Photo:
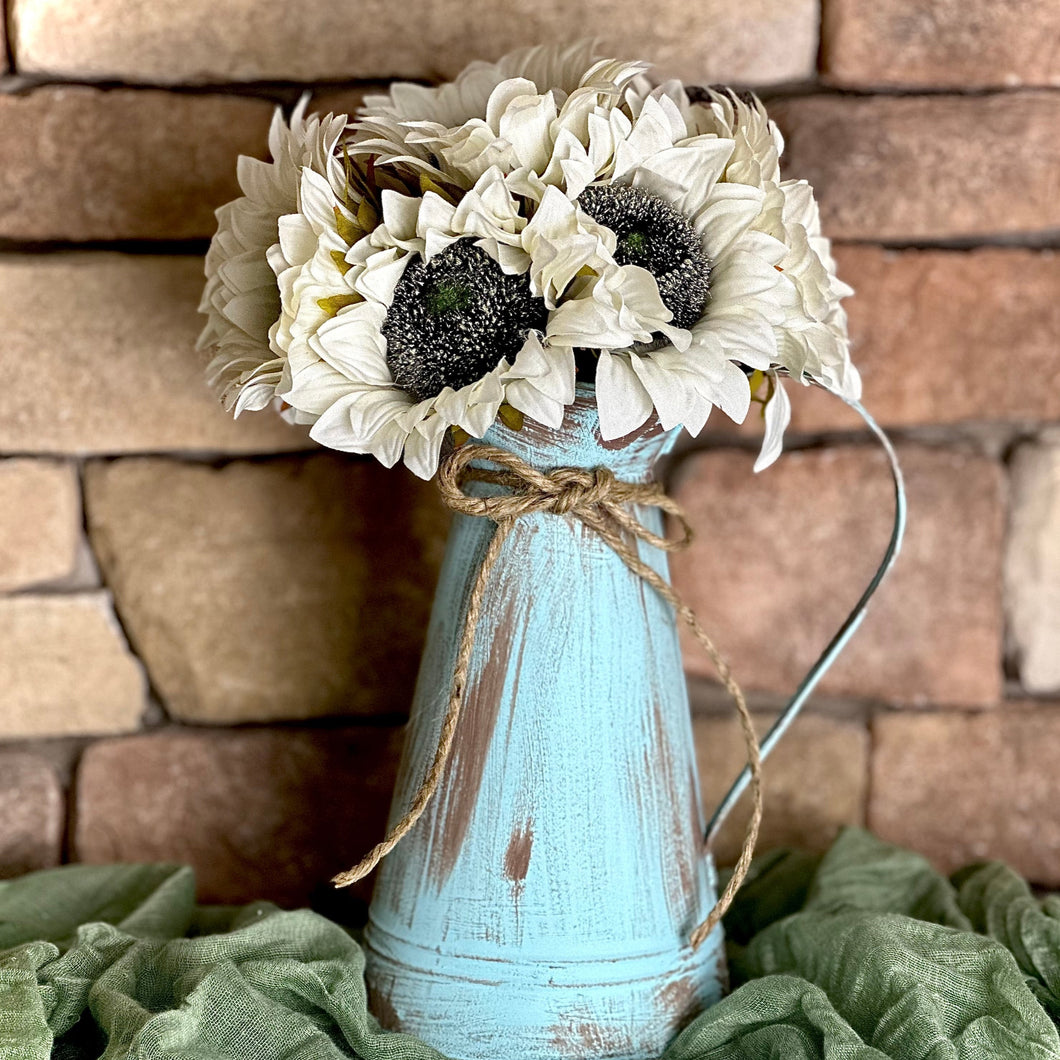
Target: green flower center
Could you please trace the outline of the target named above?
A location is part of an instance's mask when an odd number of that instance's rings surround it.
[[[435,316],[466,308],[471,300],[472,293],[467,286],[458,282],[438,282],[432,289],[425,291],[425,303],[427,312]]]
[[[634,230],[626,234],[620,241],[621,252],[627,255],[642,255],[645,251],[649,242],[649,237],[648,233],[640,230]]]

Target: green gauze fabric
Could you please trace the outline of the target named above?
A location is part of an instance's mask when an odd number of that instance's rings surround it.
[[[726,922],[735,991],[687,1027],[668,1049],[663,1060],[1060,1060],[1060,898],[1036,899],[1023,880],[999,863],[970,868],[946,880],[919,857],[854,830],[844,833],[824,857],[782,851],[761,858]],[[439,1060],[440,1054],[415,1038],[382,1030],[367,1010],[362,951],[348,930],[308,910],[285,912],[263,902],[238,909],[196,906],[190,868],[154,866],[65,867],[0,883],[0,1059],[5,1060],[111,1060],[128,1057],[138,1060]],[[520,1058],[501,1044],[497,1060]]]

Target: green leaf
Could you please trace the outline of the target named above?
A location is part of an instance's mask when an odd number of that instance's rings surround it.
[[[346,293],[344,294],[330,296],[316,300],[318,305],[328,316],[334,316],[342,309],[363,301],[363,297],[355,292]]]
[[[353,267],[350,263],[346,261],[344,252],[340,250],[334,250],[330,252],[330,256],[337,267],[344,276]]]
[[[518,431],[522,430],[525,421],[524,414],[509,404],[502,404],[498,411],[499,417],[506,427],[514,431]]]
[[[335,206],[333,210],[336,221],[336,229],[341,239],[349,246],[354,245],[365,233],[348,217],[341,207]]]

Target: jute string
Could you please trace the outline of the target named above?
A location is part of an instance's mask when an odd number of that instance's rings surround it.
[[[707,918],[694,929],[690,941],[697,948],[727,912],[749,869],[762,817],[762,770],[759,746],[745,697],[725,661],[693,611],[665,579],[639,557],[636,541],[640,540],[669,553],[688,546],[693,534],[681,507],[658,484],[621,481],[607,468],[586,469],[567,467],[542,473],[508,451],[489,445],[468,443],[452,452],[439,467],[438,484],[445,503],[456,512],[490,519],[497,524],[471,591],[459,645],[449,699],[433,761],[405,814],[357,865],[333,878],[334,885],[344,887],[368,875],[414,826],[436,792],[452,748],[464,700],[476,630],[489,577],[507,537],[517,520],[528,513],[542,512],[575,517],[607,543],[629,569],[669,603],[707,653],[738,711],[751,773],[752,812],[738,860],[728,884]],[[648,530],[629,508],[634,505],[654,506],[672,517],[682,529],[681,537],[672,540]],[[487,482],[512,491],[503,495],[479,497],[466,494],[463,486],[469,481]],[[502,470],[471,468],[472,461],[490,461]]]

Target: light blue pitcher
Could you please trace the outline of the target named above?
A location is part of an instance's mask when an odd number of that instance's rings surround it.
[[[486,584],[456,739],[437,793],[418,822],[381,864],[365,935],[370,1006],[384,1025],[413,1033],[458,1060],[552,1060],[561,1056],[656,1059],[683,1024],[720,997],[726,980],[721,926],[695,949],[689,936],[716,904],[716,871],[708,848],[676,622],[672,607],[630,570],[609,546],[572,516],[536,512],[515,521]],[[489,519],[455,515],[439,581],[391,814],[391,824],[402,816],[434,757],[471,590],[495,526]],[[582,387],[560,430],[550,430],[529,422],[518,432],[498,424],[483,439],[542,469],[607,467],[621,480],[645,482],[678,435],[654,425],[618,442],[603,442],[591,388]],[[767,752],[821,675],[811,673],[789,710],[762,744]],[[666,553],[640,542],[639,555],[668,581]],[[660,513],[641,507],[634,513],[649,530],[662,534]],[[860,616],[854,613],[831,647],[837,652]],[[879,578],[897,552],[901,518]],[[741,779],[722,808],[726,813],[742,788]],[[472,482],[480,495],[498,487]]]

